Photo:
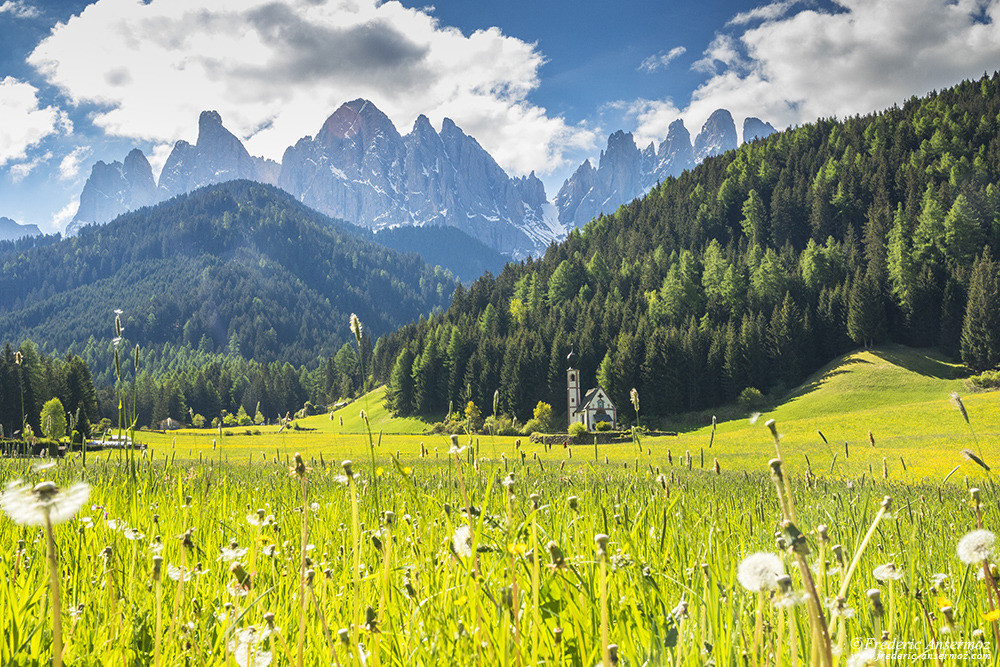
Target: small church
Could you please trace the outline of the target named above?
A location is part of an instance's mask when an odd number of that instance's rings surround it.
[[[610,422],[612,429],[617,429],[616,408],[602,387],[590,388],[585,395],[581,396],[581,380],[580,373],[577,367],[578,357],[572,350],[567,357],[568,424],[581,423],[589,430],[594,430],[598,422]]]

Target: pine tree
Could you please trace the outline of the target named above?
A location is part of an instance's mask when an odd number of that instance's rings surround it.
[[[963,362],[972,370],[979,372],[995,368],[1000,362],[1000,305],[997,301],[997,296],[1000,292],[1000,270],[987,249],[975,262],[970,280],[968,298],[961,336],[961,354]]]

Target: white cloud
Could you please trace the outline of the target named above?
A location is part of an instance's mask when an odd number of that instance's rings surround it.
[[[664,137],[667,123],[680,116],[694,135],[715,108],[730,109],[739,127],[742,117],[757,116],[780,128],[830,116],[845,117],[880,110],[909,99],[1000,68],[1000,0],[837,0],[837,6],[830,11],[808,8],[792,12],[791,4],[778,2],[737,15],[729,23],[736,30],[717,34],[694,67],[706,72],[709,78],[693,92],[690,103],[673,116],[670,101],[654,102],[642,100],[635,102],[638,136]],[[741,27],[760,18],[764,20],[751,27]]]
[[[792,7],[798,4],[798,0],[782,0],[775,2],[769,3],[744,12],[738,13],[727,22],[726,26],[743,25],[756,21],[767,21],[774,20],[785,15]]]
[[[43,107],[39,104],[36,88],[28,83],[9,76],[0,80],[0,109],[2,113],[0,124],[0,168],[9,162],[26,161],[29,149],[35,146],[48,136],[57,133],[71,131],[72,125],[64,112],[54,107]]]
[[[637,146],[642,147],[648,145],[651,141],[658,144],[666,137],[670,123],[679,117],[680,111],[671,100],[652,100],[640,99],[629,105],[626,111],[627,115],[636,119],[637,126],[633,133]]]
[[[14,18],[27,19],[36,18],[41,15],[40,11],[35,7],[28,3],[21,0],[5,0],[0,6],[0,15],[5,14],[11,14]]]
[[[59,177],[64,180],[72,180],[79,174],[83,158],[90,154],[90,149],[82,146],[76,148],[64,157],[61,161],[59,167]]]
[[[647,57],[639,65],[638,70],[652,73],[658,70],[667,68],[672,61],[686,53],[686,48],[682,46],[678,46],[665,53],[662,51]]]
[[[9,170],[12,181],[16,183],[20,182],[38,167],[52,159],[53,154],[50,150],[34,156],[32,158],[21,162],[12,163]]]
[[[60,231],[64,230],[69,223],[77,213],[79,206],[79,199],[73,199],[55,214],[48,225],[50,229]]]
[[[596,136],[585,127],[573,126],[528,101],[527,95],[539,85],[538,71],[545,60],[536,46],[502,34],[496,27],[468,34],[440,24],[427,10],[407,8],[395,1],[345,0],[337,3],[312,0],[222,0],[208,4],[200,0],[99,0],[64,24],[59,24],[29,57],[29,63],[76,104],[94,104],[93,122],[112,135],[168,144],[179,138],[192,139],[200,110],[217,109],[230,129],[245,139],[250,152],[279,160],[284,149],[305,134],[315,133],[328,115],[344,102],[359,97],[371,99],[405,134],[421,112],[438,125],[446,115],[479,140],[505,168],[518,172],[551,170],[561,165],[563,144],[592,144]]]

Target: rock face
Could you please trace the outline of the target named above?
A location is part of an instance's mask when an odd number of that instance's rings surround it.
[[[735,123],[730,112],[724,109],[719,109],[712,113],[703,126],[694,143],[694,153],[696,162],[699,163],[708,157],[721,154],[729,150],[737,148],[738,144]]]
[[[123,162],[116,161],[109,164],[100,161],[95,164],[81,194],[78,211],[66,230],[67,235],[75,234],[85,224],[103,224],[128,211],[150,205],[157,202],[156,185],[149,162],[140,150],[132,149]]]
[[[223,126],[220,114],[215,111],[203,111],[199,119],[199,132],[196,145],[192,145],[183,140],[176,143],[164,166],[160,177],[158,190],[160,199],[165,199],[206,185],[240,179],[244,179],[273,184],[275,169],[269,165],[268,161],[250,156],[240,140]]]
[[[748,143],[760,138],[765,138],[776,132],[775,128],[769,123],[765,122],[758,118],[754,117],[748,117],[744,119],[742,136],[744,143]]]
[[[402,137],[388,118],[371,103],[360,99],[342,105],[324,124],[315,137],[305,137],[284,152],[279,186],[298,197],[302,202],[329,215],[375,230],[405,225],[441,225],[457,227],[494,249],[516,258],[537,253],[558,237],[559,230],[547,222],[544,187],[534,175],[513,180],[473,138],[467,135],[450,119],[445,119],[439,134],[424,115],[418,117],[410,133]]]
[[[71,232],[90,222],[104,223],[127,210],[214,183],[242,178],[281,186],[305,204],[329,215],[375,230],[406,225],[441,225],[455,227],[506,255],[517,258],[539,253],[565,233],[546,197],[542,182],[534,175],[511,179],[479,143],[446,118],[439,134],[424,115],[417,118],[410,133],[402,137],[388,117],[368,101],[359,99],[342,105],[326,121],[314,137],[305,137],[285,151],[281,164],[249,155],[241,141],[224,127],[217,111],[201,113],[197,144],[178,140],[165,163],[151,201],[147,201],[151,171],[141,152],[135,151],[150,173],[138,196],[119,163],[96,165],[82,195],[80,211]]]
[[[706,158],[736,148],[738,144],[735,125],[730,112],[720,108],[711,115],[692,145],[691,137],[682,120],[676,120],[669,125],[667,137],[656,148],[651,144],[641,151],[637,148],[631,134],[619,131],[609,136],[607,148],[602,152],[596,170],[587,159],[561,187],[554,201],[560,223],[568,228],[581,226],[601,213],[611,213],[621,205],[643,195],[659,182],[669,177],[677,177],[684,171],[692,168]],[[764,137],[764,127],[774,131],[770,125],[753,118],[750,128]]]
[[[12,219],[5,217],[0,217],[0,241],[16,240],[28,236],[40,235],[41,232],[37,225],[31,224],[22,225]]]

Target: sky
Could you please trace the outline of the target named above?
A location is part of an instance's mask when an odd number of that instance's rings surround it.
[[[353,0],[0,0],[0,215],[53,232],[63,229],[75,213],[80,192],[94,162],[120,160],[135,146],[144,151],[158,174],[175,140],[195,141],[199,111],[214,108],[252,154],[279,160],[286,147],[315,132],[340,104],[359,97],[370,99],[406,134],[419,114],[426,114],[437,129],[446,116],[479,141],[512,176],[536,172],[551,197],[583,159],[595,159],[614,130],[631,131],[640,147],[663,139],[672,120],[682,119],[693,137],[714,109],[729,108],[739,127],[746,116],[757,116],[781,129],[817,119],[868,113],[1000,68],[1000,0],[704,0],[696,2],[669,0],[442,0],[435,2]]]

